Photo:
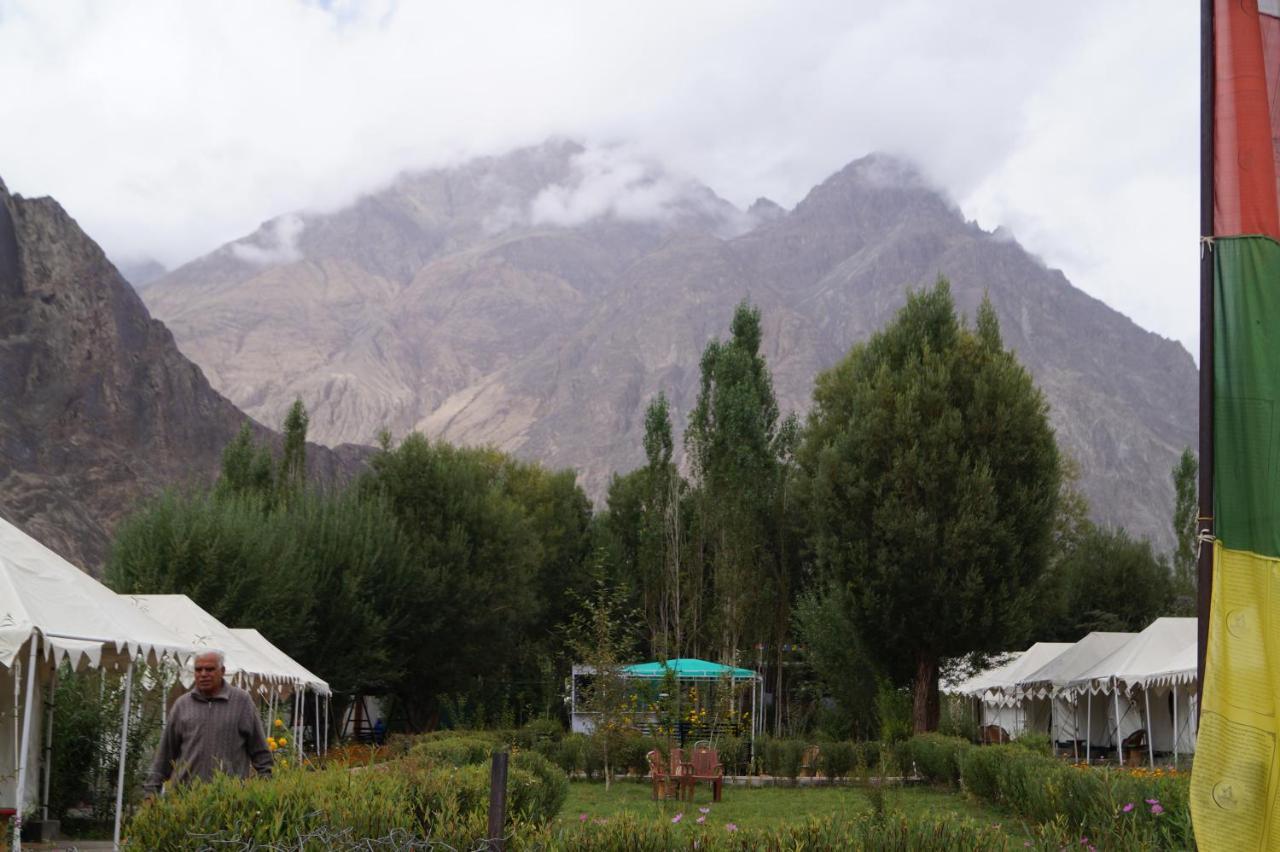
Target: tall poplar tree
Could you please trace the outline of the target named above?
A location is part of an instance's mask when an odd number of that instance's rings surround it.
[[[1044,397],[1002,342],[994,310],[985,299],[972,330],[958,319],[947,281],[940,279],[932,290],[912,294],[893,322],[816,380],[815,403],[800,452],[811,522],[809,542],[822,572],[841,588],[862,642],[896,682],[913,684],[913,718],[916,731],[936,730],[939,712],[937,687],[940,661],[971,652],[996,652],[1026,637],[1034,610],[1029,604],[1049,558],[1060,479],[1059,458]]]

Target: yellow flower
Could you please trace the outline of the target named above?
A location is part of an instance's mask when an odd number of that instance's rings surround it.
[[[268,748],[271,750],[275,750],[277,747],[277,743],[274,737],[268,737],[266,740]]]
[[[284,727],[284,725],[282,719],[278,718],[276,718],[274,723],[276,727]]]
[[[287,738],[281,737],[278,741],[279,746],[287,746],[288,742]]]

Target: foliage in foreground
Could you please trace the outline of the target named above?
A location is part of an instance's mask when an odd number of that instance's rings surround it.
[[[476,763],[457,766],[448,761],[412,758],[353,770],[340,766],[320,771],[278,771],[274,778],[241,780],[223,776],[175,790],[144,805],[128,824],[129,847],[148,850],[227,846],[252,848],[329,849],[331,843],[382,838],[417,841],[419,849],[428,843],[469,849],[486,836],[489,793],[489,766]],[[514,757],[508,776],[508,831],[522,837],[534,834],[557,814],[567,794],[567,779],[537,754],[523,753]]]
[[[966,744],[959,754],[960,778],[966,790],[984,800],[1009,809],[1042,826],[1043,833],[1075,843],[1090,837],[1093,844],[1110,848],[1139,849],[1180,849],[1193,847],[1189,805],[1189,775],[1159,771],[1090,768],[1068,764],[1015,744],[977,747]]]

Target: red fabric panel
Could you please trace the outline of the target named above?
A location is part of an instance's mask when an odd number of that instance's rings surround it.
[[[1274,77],[1280,65],[1280,33],[1276,19],[1258,13],[1256,0],[1215,0],[1214,38],[1215,72],[1214,230],[1217,235],[1264,234],[1280,240],[1280,190],[1277,185],[1276,113],[1270,107],[1279,87]]]

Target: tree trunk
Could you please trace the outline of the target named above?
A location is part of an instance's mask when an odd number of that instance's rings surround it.
[[[916,674],[913,687],[913,728],[915,733],[923,733],[937,730],[940,719],[940,705],[938,687],[938,661],[936,656],[928,652],[918,652],[916,656]]]

